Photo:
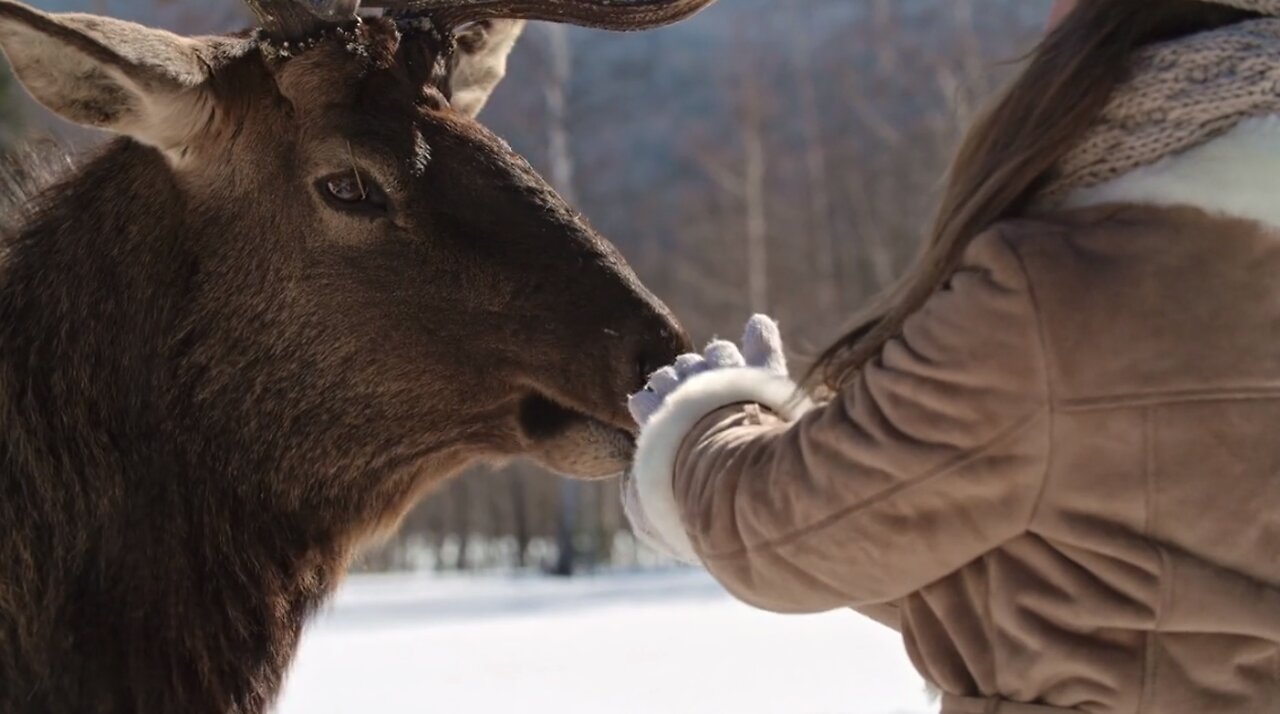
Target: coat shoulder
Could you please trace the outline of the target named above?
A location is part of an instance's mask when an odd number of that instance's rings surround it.
[[[1055,390],[1062,398],[1073,401],[1159,399],[1193,392],[1200,396],[1280,381],[1280,357],[1274,349],[1280,312],[1280,232],[1256,222],[1211,214],[1195,208],[1116,205],[1052,212],[1005,222],[993,229],[1018,257],[1040,316]]]

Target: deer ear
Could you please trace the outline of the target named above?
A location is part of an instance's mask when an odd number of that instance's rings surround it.
[[[81,14],[51,15],[8,0],[0,0],[0,45],[20,81],[35,98],[51,110],[72,122],[122,133],[166,151],[180,149],[208,119],[213,107],[204,87],[212,71],[200,51],[208,48],[200,42],[127,22]]]
[[[525,26],[525,22],[521,20],[495,20],[473,23],[457,36],[458,47],[450,77],[451,103],[456,110],[473,117],[481,111],[493,91],[506,74],[507,60]]]

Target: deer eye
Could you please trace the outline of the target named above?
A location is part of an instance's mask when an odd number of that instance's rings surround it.
[[[389,203],[386,193],[378,184],[368,177],[354,171],[346,171],[320,179],[317,183],[317,189],[330,205],[338,210],[368,214],[384,214],[388,211]]]

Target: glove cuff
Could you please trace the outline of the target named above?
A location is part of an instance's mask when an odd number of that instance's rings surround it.
[[[661,543],[650,543],[691,564],[700,562],[686,531],[673,491],[673,479],[678,455],[688,435],[704,418],[721,409],[738,404],[760,404],[787,421],[794,421],[815,406],[791,379],[772,371],[756,368],[733,368],[708,371],[691,378],[666,399],[663,405],[653,416],[640,435],[631,476],[635,482],[638,504]]]

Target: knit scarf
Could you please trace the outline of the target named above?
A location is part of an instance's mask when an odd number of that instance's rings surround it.
[[[1122,82],[1083,139],[1054,167],[1041,199],[1052,204],[1073,191],[1097,185],[1205,143],[1253,117],[1280,114],[1280,0],[1212,0],[1220,4],[1269,15],[1152,46],[1137,53],[1126,80]]]

